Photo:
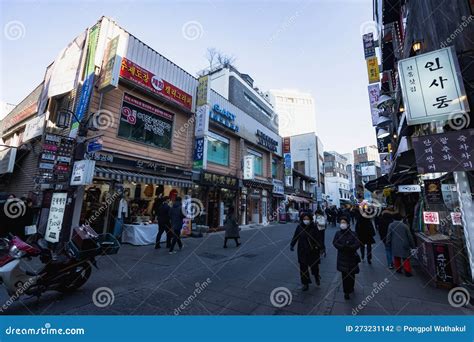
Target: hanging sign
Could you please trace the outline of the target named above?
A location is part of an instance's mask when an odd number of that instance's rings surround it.
[[[425,224],[432,224],[439,225],[440,221],[439,220],[439,216],[438,212],[423,212],[423,219]]]
[[[398,188],[398,192],[404,193],[421,192],[421,188],[420,185],[416,185],[412,184],[413,185],[399,185]]]
[[[449,47],[399,61],[398,68],[400,75],[401,86],[407,117],[407,125],[414,125],[450,119],[454,113],[465,113],[469,111],[469,107],[457,58],[454,49]]]
[[[372,32],[370,33],[364,34],[363,37],[364,55],[366,59],[368,59],[367,58],[375,56],[375,45],[373,37],[373,33]]]
[[[379,115],[379,111],[376,106],[377,102],[379,101],[380,93],[380,86],[377,82],[377,84],[372,84],[368,86],[369,101],[370,105],[371,113],[372,126],[376,126],[377,124],[378,119]]]
[[[254,158],[256,158],[252,155],[248,155],[244,156],[244,162],[243,179],[248,180],[253,179],[254,177]]]
[[[380,81],[380,73],[379,69],[378,60],[376,56],[366,59],[366,61],[368,74],[369,84],[376,83]]]
[[[54,193],[52,196],[51,205],[48,218],[45,236],[45,240],[52,242],[58,242],[60,234],[62,227],[63,220],[67,198],[67,193]]]

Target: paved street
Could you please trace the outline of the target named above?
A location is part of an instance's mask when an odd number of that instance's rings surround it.
[[[357,277],[355,293],[349,301],[344,300],[340,282],[340,276],[336,269],[336,252],[332,245],[332,238],[337,228],[329,227],[326,237],[328,252],[321,266],[322,283],[318,289],[313,283],[308,292],[301,292],[296,253],[289,250],[289,243],[296,224],[282,224],[259,228],[244,229],[241,233],[243,245],[236,249],[232,240],[228,249],[222,249],[223,233],[213,233],[201,238],[184,239],[185,249],[171,256],[166,249],[156,250],[151,246],[139,247],[123,245],[118,255],[101,258],[98,263],[100,271],[94,269],[91,279],[83,288],[70,296],[50,291],[37,302],[35,297],[14,303],[8,310],[7,314],[83,315],[87,314],[162,315],[295,315],[352,315],[360,303],[362,309],[357,310],[359,315],[457,315],[472,314],[469,308],[452,308],[447,301],[447,290],[437,289],[427,284],[429,280],[415,265],[415,276],[410,278],[394,273],[385,267],[383,247],[379,241],[375,247],[373,264],[361,263],[361,272]],[[291,291],[291,304],[278,309],[270,301],[271,291],[278,287],[285,287]],[[101,287],[111,288],[115,300],[109,306],[97,307],[92,300],[94,291]],[[385,285],[372,297],[375,283]],[[2,292],[0,297],[2,304],[8,300],[6,293]]]

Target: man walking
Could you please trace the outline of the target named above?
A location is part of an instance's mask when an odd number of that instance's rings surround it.
[[[171,240],[173,234],[171,230],[170,213],[170,206],[168,205],[169,197],[165,196],[159,204],[155,214],[157,218],[159,229],[158,233],[156,237],[155,249],[161,248],[160,244],[161,238],[163,233],[166,233],[166,248],[171,248]]]
[[[183,219],[186,217],[183,213],[182,201],[181,197],[177,197],[170,211],[170,216],[172,232],[173,237],[172,238],[171,246],[169,252],[171,254],[177,253],[173,250],[177,242],[180,250],[183,248],[183,245],[180,237],[183,224]]]

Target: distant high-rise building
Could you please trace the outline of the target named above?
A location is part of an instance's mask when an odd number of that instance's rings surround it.
[[[324,152],[325,187],[325,192],[327,196],[328,205],[334,205],[337,207],[351,202],[351,192],[348,172],[347,171],[347,158],[336,152],[333,151],[329,152]]]
[[[380,164],[380,158],[377,146],[373,145],[356,148],[353,152],[354,163],[355,179],[356,196],[360,199],[362,198],[367,199],[371,198],[370,192],[365,190],[364,186],[367,182],[376,178],[380,177],[381,173]]]
[[[307,133],[312,133],[316,132],[316,116],[314,99],[311,94],[289,89],[273,89],[267,93],[269,100],[273,105],[274,109],[278,116],[279,128],[279,134],[284,137]]]

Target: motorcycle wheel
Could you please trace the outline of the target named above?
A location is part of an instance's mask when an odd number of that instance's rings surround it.
[[[76,271],[71,275],[72,279],[71,278],[61,286],[57,290],[63,293],[68,293],[73,292],[82,286],[87,282],[91,275],[92,271],[91,265],[89,263],[85,263],[80,265],[81,269]]]

